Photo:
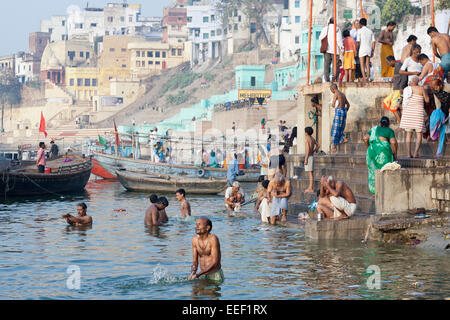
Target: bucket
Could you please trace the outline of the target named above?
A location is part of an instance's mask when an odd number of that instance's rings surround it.
[[[51,173],[51,168],[45,168],[45,172],[46,174]]]

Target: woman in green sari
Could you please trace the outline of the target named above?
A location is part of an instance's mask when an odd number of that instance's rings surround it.
[[[368,148],[366,156],[366,161],[368,168],[368,181],[369,189],[372,194],[375,194],[375,171],[380,169],[386,164],[397,160],[397,154],[398,144],[393,130],[389,128],[390,122],[388,117],[382,117],[379,126],[374,126],[364,137],[364,142]]]

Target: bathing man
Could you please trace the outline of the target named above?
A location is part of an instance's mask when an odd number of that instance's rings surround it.
[[[208,280],[216,282],[223,282],[224,276],[221,266],[221,256],[220,243],[218,237],[215,235],[210,233],[212,229],[212,222],[207,218],[204,217],[197,219],[195,228],[196,234],[192,239],[193,257],[193,262],[191,268],[191,273],[187,279],[192,280],[204,276]],[[198,263],[200,263],[200,268],[201,272],[197,273]]]
[[[282,216],[280,221],[285,222],[287,219],[288,205],[288,201],[292,193],[292,189],[291,185],[290,180],[285,178],[282,174],[276,173],[273,179],[269,184],[267,190],[269,194],[269,199],[271,203],[270,222],[273,225],[275,225],[281,211]]]
[[[324,214],[326,218],[338,220],[347,219],[355,213],[357,207],[354,195],[350,188],[342,181],[335,181],[332,176],[321,178],[321,186],[318,204],[317,208],[318,212]]]
[[[62,217],[66,219],[67,223],[74,226],[85,226],[92,225],[93,220],[91,216],[86,215],[87,209],[87,205],[84,203],[80,203],[77,205],[78,217],[75,217],[69,214],[63,214]]]
[[[165,212],[165,208],[169,205],[168,200],[164,197],[160,197],[156,202],[156,203],[150,205],[150,206],[146,211],[145,215],[144,224],[148,226],[158,226],[162,225],[163,222],[167,222],[168,220],[167,216]]]
[[[189,216],[191,216],[191,210],[190,203],[186,200],[185,195],[186,197],[186,193],[184,189],[180,189],[176,191],[176,197],[177,199],[180,203],[180,213],[182,218],[184,219]]]

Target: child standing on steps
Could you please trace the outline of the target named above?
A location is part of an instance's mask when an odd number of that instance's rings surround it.
[[[312,137],[313,131],[312,127],[306,127],[305,130],[305,162],[304,160],[305,173],[307,172],[310,180],[309,187],[303,192],[308,193],[314,193],[314,179],[313,175],[314,167],[314,153],[318,151],[320,147],[316,140]]]

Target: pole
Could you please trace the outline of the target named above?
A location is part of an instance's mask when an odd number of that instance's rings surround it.
[[[359,17],[364,18],[364,13],[362,4],[362,0],[359,0],[360,6],[360,14],[361,16]]]
[[[434,7],[434,0],[431,0],[431,16],[432,20],[431,23],[433,27],[435,26],[435,22]],[[433,54],[433,63],[435,63],[435,57]]]
[[[334,8],[333,12],[334,24],[334,69],[333,69],[335,76],[337,73],[337,48],[336,29],[337,22],[336,11],[336,0],[334,0]],[[337,79],[334,80],[337,81]]]
[[[311,51],[311,47],[312,29],[312,11],[313,1],[311,0],[309,2],[310,9],[309,20],[309,32],[308,55],[307,64],[308,62],[307,69],[307,83],[309,86],[310,82],[310,77]]]

